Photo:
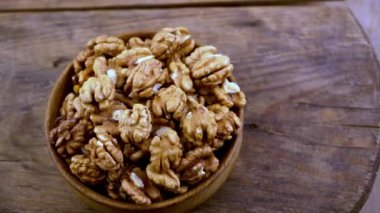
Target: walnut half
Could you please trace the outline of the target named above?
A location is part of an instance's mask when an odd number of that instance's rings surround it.
[[[113,115],[113,119],[119,121],[119,127],[120,135],[123,141],[127,143],[131,142],[137,145],[141,143],[149,137],[152,129],[151,116],[150,112],[147,107],[141,104],[133,104],[133,109],[119,110],[114,111]]]
[[[185,140],[186,140],[195,146],[202,146],[205,144],[209,143],[215,139],[217,131],[217,126],[214,113],[210,111],[204,106],[200,104],[192,98],[188,98],[188,102],[190,110],[181,120],[180,126]]]
[[[214,156],[213,151],[211,147],[207,145],[197,148],[186,153],[186,154],[179,165],[177,169],[181,175],[181,180],[190,184],[194,184],[206,178],[216,171],[219,165],[219,160]]]
[[[86,155],[76,155],[72,157],[71,158],[70,169],[73,174],[79,178],[82,182],[94,185],[101,183],[105,178],[105,174],[90,158],[85,156]]]
[[[149,149],[151,154],[150,163],[147,167],[146,170],[148,178],[153,181],[156,185],[161,186],[166,189],[170,191],[177,191],[180,187],[180,181],[178,176],[173,169],[180,163],[182,152],[180,140],[175,130],[168,127],[164,127],[157,131],[157,136],[154,137],[152,141]]]

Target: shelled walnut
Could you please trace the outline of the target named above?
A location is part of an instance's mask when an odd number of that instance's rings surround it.
[[[196,91],[195,90],[193,86],[193,82],[190,75],[190,69],[184,64],[180,58],[180,55],[176,54],[174,56],[170,58],[168,67],[170,71],[170,77],[176,86],[180,88],[184,91],[188,93],[193,93]]]
[[[187,109],[186,104],[187,100],[186,95],[181,89],[173,85],[169,86],[171,87],[160,89],[157,94],[153,99],[152,105],[151,107],[153,115],[157,117],[161,117],[163,116],[169,119],[172,117],[175,119],[180,119],[186,113]]]
[[[96,138],[92,138],[89,142],[84,148],[90,153],[91,160],[96,163],[96,165],[105,171],[111,171],[119,169],[122,165],[123,161],[123,155],[121,150],[116,140],[109,135],[103,132],[97,134]]]
[[[219,160],[214,156],[213,151],[211,147],[207,145],[197,148],[186,153],[186,154],[177,168],[177,169],[181,174],[181,180],[190,184],[194,184],[198,182],[207,177],[217,170],[219,164]]]
[[[203,46],[195,49],[189,56],[185,58],[185,62],[187,66],[191,69],[193,68],[194,64],[200,61],[201,61],[201,59],[209,56],[212,55],[216,54],[217,50],[214,46]]]
[[[188,29],[181,27],[176,28],[164,28],[155,34],[152,40],[151,45],[151,49],[153,53],[157,57],[162,60],[167,58],[171,55],[175,53],[185,56],[192,51],[195,45],[194,41],[189,33]]]
[[[195,146],[202,146],[205,144],[209,143],[215,139],[217,131],[217,125],[215,119],[215,114],[207,109],[206,107],[200,104],[195,100],[189,97],[188,102],[189,108],[189,112],[182,118],[180,124],[184,138],[188,142]]]
[[[89,134],[92,128],[92,124],[87,120],[78,120],[74,118],[65,119],[64,117],[61,117],[57,123],[58,126],[51,130],[49,137],[51,142],[54,143],[55,147],[57,148],[57,152],[61,155],[65,157],[72,156],[80,151],[81,147],[85,145],[85,138],[86,134]]]
[[[215,117],[217,125],[217,135],[215,141],[210,145],[215,149],[217,149],[223,146],[224,141],[231,140],[234,135],[236,135],[238,130],[241,126],[241,122],[238,116],[232,111],[231,111],[225,106],[219,104],[215,104],[207,107],[209,110],[215,113]]]
[[[165,127],[157,131],[156,135],[153,139],[151,143],[150,150],[151,154],[150,163],[146,169],[148,177],[156,184],[170,191],[174,191],[180,188],[180,183],[179,176],[173,170],[180,162],[182,155],[182,150],[180,140],[175,130],[168,128],[170,127]]]
[[[118,55],[109,61],[114,66],[125,67],[129,69],[133,68],[144,61],[149,59],[154,58],[150,49],[146,47],[136,47],[131,49],[125,50]]]
[[[135,104],[132,110],[127,109],[122,111],[120,110],[114,111],[113,115],[113,119],[119,121],[119,130],[121,133],[120,135],[123,141],[127,143],[131,142],[135,144],[139,144],[149,137],[151,132],[152,127],[151,122],[151,116],[150,112],[147,107],[141,104]]]
[[[79,178],[82,182],[94,185],[101,183],[105,178],[105,174],[90,158],[83,155],[76,155],[72,157],[71,158],[70,169],[73,174]]]
[[[96,111],[96,107],[90,104],[84,103],[79,100],[79,97],[75,97],[75,93],[71,93],[66,96],[66,97],[64,101],[60,110],[61,115],[70,118],[75,118],[79,119],[84,118],[89,118],[90,115]]]
[[[131,49],[139,47],[144,47],[149,48],[151,44],[151,39],[146,39],[144,40],[138,37],[131,37],[128,41],[126,45],[127,47],[127,48]]]
[[[92,49],[93,49],[96,55],[106,55],[115,56],[121,52],[125,49],[125,46],[124,41],[119,38],[113,36],[109,36],[103,35],[104,36],[99,36],[91,40],[87,43],[87,48]]]
[[[201,60],[196,62],[191,69],[191,74],[194,79],[196,84],[206,86],[213,85],[217,85],[223,83],[225,79],[231,75],[234,65],[230,64],[230,60],[227,56],[219,54],[212,54],[214,55],[209,55],[201,57]]]
[[[97,185],[93,188],[113,199],[145,205],[168,199],[191,190],[218,170],[223,151],[222,147],[232,143],[242,126],[238,113],[246,104],[246,97],[232,77],[233,67],[228,56],[220,54],[214,46],[197,46],[188,29],[181,27],[175,28],[164,28],[151,37],[133,37],[123,40],[113,36],[99,36],[88,41],[85,49],[79,53],[73,61],[72,84],[59,109],[59,116],[49,135],[50,143],[66,161],[72,174],[82,182],[90,186]]]
[[[124,87],[124,91],[128,93],[130,97],[145,98],[149,98],[159,91],[157,90],[165,83],[168,78],[168,73],[167,69],[162,69],[163,63],[156,59],[153,58],[140,62],[135,68],[131,70]]]
[[[95,100],[96,102],[100,102],[106,100],[111,100],[114,98],[115,92],[114,83],[110,77],[106,75],[102,75],[99,77],[92,77],[87,80],[82,87],[79,92],[80,93],[79,97],[83,103],[90,103]]]

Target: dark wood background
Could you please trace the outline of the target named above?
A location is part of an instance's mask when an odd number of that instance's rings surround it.
[[[60,73],[90,38],[102,34],[119,34],[124,32],[157,30],[166,26],[186,26],[200,43],[216,45],[221,52],[230,56],[235,66],[234,74],[248,98],[244,130],[244,141],[240,158],[231,176],[221,189],[209,200],[193,212],[352,212],[358,212],[369,195],[379,163],[379,73],[380,69],[373,47],[380,53],[379,26],[375,26],[380,10],[377,0],[359,1],[303,1],[277,0],[231,1],[198,0],[126,1],[94,1],[22,0],[18,1],[0,1],[0,212],[91,212],[89,208],[78,199],[61,178],[48,156],[43,128],[44,113],[50,89]],[[375,212],[380,209],[379,198],[380,183],[376,182],[376,186],[362,212]]]

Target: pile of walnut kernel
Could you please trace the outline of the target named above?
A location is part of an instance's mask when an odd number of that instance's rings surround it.
[[[89,185],[98,185],[110,198],[128,200],[138,204],[149,204],[183,193],[208,177],[218,169],[219,161],[214,152],[230,141],[241,126],[241,121],[234,112],[245,105],[246,100],[238,85],[231,80],[233,67],[228,56],[217,54],[217,49],[212,46],[195,47],[195,43],[186,27],[165,28],[156,33],[152,39],[133,37],[126,42],[114,36],[100,36],[89,41],[85,50],[79,53],[73,63],[75,72],[72,77],[73,89],[65,98],[54,129],[50,131],[50,139],[59,154],[65,158],[69,165],[71,172],[83,182]]]

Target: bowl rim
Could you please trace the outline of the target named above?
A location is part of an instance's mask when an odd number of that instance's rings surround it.
[[[55,120],[58,116],[59,110],[56,115],[53,115],[53,109],[55,100],[55,95],[61,93],[63,94],[63,98],[60,102],[59,106],[61,105],[65,95],[65,91],[62,91],[59,83],[66,81],[73,69],[73,63],[70,62],[56,80],[50,92],[48,103],[45,114],[45,135],[49,154],[59,172],[67,183],[79,193],[91,199],[91,200],[104,205],[119,209],[128,210],[153,210],[168,207],[189,199],[195,196],[204,190],[222,174],[227,165],[234,163],[233,160],[238,153],[239,155],[240,148],[242,144],[242,132],[244,120],[244,108],[240,107],[237,111],[237,114],[241,120],[242,124],[232,142],[232,143],[226,152],[224,157],[216,172],[199,184],[185,193],[165,200],[146,205],[131,203],[123,201],[115,200],[95,191],[83,183],[68,170],[68,166],[66,162],[56,151],[55,147],[50,143],[49,136],[50,130],[51,130]],[[136,36],[144,38],[151,38],[154,34],[154,32],[147,31],[145,32],[133,32],[116,35],[116,37],[120,38],[125,41],[129,38]]]

